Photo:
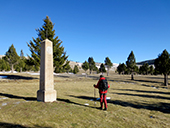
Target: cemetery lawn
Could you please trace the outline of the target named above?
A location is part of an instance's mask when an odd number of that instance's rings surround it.
[[[163,76],[155,76],[147,75],[143,76],[137,75],[134,76],[134,81],[130,80],[130,75],[124,75],[111,74],[107,79],[111,87],[109,88],[107,96],[111,98],[108,102],[108,110],[106,111],[97,109],[100,105],[98,100],[95,105],[94,98],[94,91],[93,84],[96,84],[99,78],[99,75],[92,75],[86,78],[79,75],[78,76],[65,74],[54,76],[54,86],[57,93],[57,101],[50,103],[36,102],[36,94],[39,89],[39,76],[32,75],[21,73],[16,74],[6,74],[11,79],[0,79],[0,127],[3,128],[21,128],[81,128],[149,128],[170,128],[170,89],[165,88],[162,84],[163,80]],[[99,97],[97,88],[96,91],[96,98]]]

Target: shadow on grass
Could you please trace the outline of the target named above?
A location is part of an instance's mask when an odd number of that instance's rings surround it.
[[[152,104],[143,103],[135,102],[134,103],[118,100],[109,100],[106,102],[113,104],[122,106],[127,107],[131,107],[139,109],[145,109],[159,111],[165,113],[170,113],[170,103],[166,103]],[[83,99],[88,99],[86,100],[94,99],[93,97],[83,96],[77,96],[69,95],[72,97]],[[81,105],[82,106],[86,106],[78,103],[76,103],[72,102],[75,104]],[[71,102],[66,102],[69,103],[73,103]],[[89,107],[91,106],[87,106],[85,107]],[[96,107],[92,107],[90,108],[94,108]]]
[[[147,93],[151,93],[164,94],[168,94],[169,96],[170,92],[166,92],[156,91],[145,91],[141,90],[127,89],[118,89],[116,90],[129,91],[140,92]]]
[[[29,127],[23,126],[18,124],[6,123],[0,122],[0,127],[3,128],[31,128]]]
[[[116,101],[110,100],[107,102],[110,103],[117,105],[120,105],[126,107],[131,107],[139,109],[143,109],[152,110],[159,111],[164,113],[168,113],[169,115],[170,111],[170,103],[163,103],[161,102],[157,104],[153,104],[141,103],[138,102],[132,103],[119,100],[114,100]]]
[[[28,77],[17,75],[0,75],[1,76],[6,76],[5,80],[6,79],[16,79],[14,80],[22,79],[26,80],[39,79],[37,78],[32,77]]]
[[[132,81],[144,82],[155,83],[164,83],[162,82],[155,81],[147,80],[139,80],[136,79]]]
[[[161,76],[159,77],[160,76],[155,77],[149,76],[145,78],[152,79],[159,79],[164,80],[164,76],[162,74],[162,78]],[[170,78],[167,79],[170,80]]]
[[[68,96],[78,98],[83,99],[90,100],[93,99],[91,100],[96,100],[96,98],[87,96],[78,96],[70,95]]]
[[[27,101],[36,101],[38,99],[34,97],[26,97],[18,96],[10,94],[0,93],[0,96],[4,96],[10,98],[19,99],[23,99]]]
[[[170,98],[168,97],[159,96],[155,95],[146,95],[140,94],[136,94],[122,93],[113,93],[115,94],[122,95],[135,96],[143,97],[148,98],[152,98],[161,99],[170,100]]]
[[[0,128],[53,128],[51,127],[44,127],[37,125],[33,126],[35,127],[30,127],[17,124],[8,123],[0,122]]]
[[[69,100],[70,99],[65,99],[57,98],[58,101],[62,101],[63,102],[77,105],[91,108],[95,108],[96,110],[96,107],[86,105],[74,102]],[[70,97],[74,97],[78,98],[78,97],[70,95],[72,96]],[[89,98],[90,98],[90,97],[89,96]],[[97,109],[98,109],[98,108],[97,107]]]

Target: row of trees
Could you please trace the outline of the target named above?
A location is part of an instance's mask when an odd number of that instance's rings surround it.
[[[148,75],[149,74],[154,75],[152,74],[157,74],[157,72],[155,71],[153,66],[151,65],[150,67],[148,63],[144,63],[143,65],[139,67],[137,66],[134,67],[134,72],[138,74]],[[130,71],[124,63],[121,64],[121,62],[117,68],[117,72],[120,74],[130,74],[131,72]]]
[[[170,72],[170,55],[167,51],[166,48],[162,53],[158,55],[158,56],[155,60],[154,62],[155,70],[153,66],[149,66],[148,63],[144,63],[139,69],[136,65],[136,60],[133,52],[132,50],[128,57],[126,62],[126,66],[124,63],[118,65],[117,70],[119,74],[122,73],[129,74],[130,72],[131,76],[131,80],[134,80],[133,74],[135,73],[146,74],[150,73],[151,74],[163,74],[164,76],[164,85],[167,86],[168,84],[168,75]]]
[[[25,58],[24,55],[23,50],[21,50],[20,56],[17,54],[16,49],[15,50],[13,43],[9,48],[7,52],[6,51],[4,58],[3,56],[1,60],[0,58],[0,71],[10,71],[10,69],[13,74],[15,68],[15,71],[21,72],[24,71],[35,71],[37,70],[34,65],[29,65],[28,61],[29,60]]]
[[[94,60],[93,57],[89,57],[88,59],[88,63],[86,60],[82,65],[82,69],[85,70],[85,73],[88,69],[91,75],[92,71],[96,71],[97,73],[102,72],[102,75],[105,71],[106,73],[105,65],[107,69],[107,77],[109,75],[109,71],[110,69],[113,65],[110,59],[108,58],[110,57],[106,57],[105,60],[105,64],[101,63],[103,64],[101,64],[99,69],[97,68]]]

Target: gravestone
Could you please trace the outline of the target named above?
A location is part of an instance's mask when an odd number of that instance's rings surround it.
[[[37,101],[47,102],[51,102],[56,101],[56,90],[54,90],[54,86],[53,71],[53,43],[49,40],[47,39],[41,42],[41,55],[40,72],[40,86],[38,91],[37,92]]]

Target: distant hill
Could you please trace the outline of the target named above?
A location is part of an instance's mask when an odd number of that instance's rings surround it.
[[[70,61],[70,65],[72,69],[73,69],[75,65],[77,65],[80,69],[83,63],[78,62]],[[115,71],[117,68],[119,64],[113,63],[113,65],[110,70]],[[97,68],[99,69],[101,64],[103,63],[97,62],[95,63]]]
[[[148,60],[135,63],[138,65],[143,65],[144,63],[148,63],[150,65],[154,65],[154,63],[155,59],[150,59],[152,60]]]

